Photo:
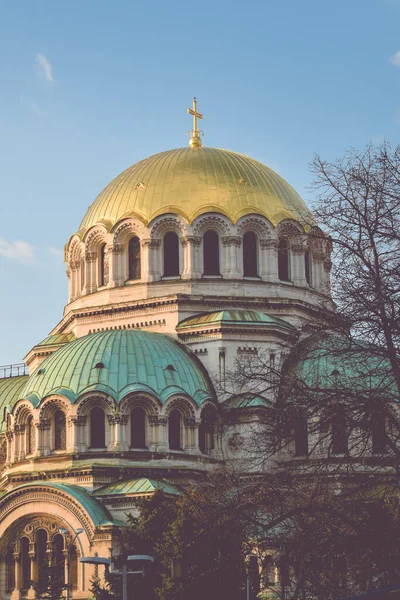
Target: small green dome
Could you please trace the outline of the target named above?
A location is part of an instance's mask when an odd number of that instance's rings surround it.
[[[73,403],[84,393],[93,390],[103,391],[111,396],[118,402],[128,393],[138,391],[149,392],[164,403],[172,394],[183,393],[188,395],[200,405],[204,400],[213,398],[212,385],[200,361],[175,340],[163,334],[147,332],[140,330],[115,330],[94,333],[64,345],[41,363],[39,367],[29,378],[21,397],[28,399],[36,406],[47,396],[54,394],[61,394]]]
[[[220,311],[200,313],[185,319],[179,322],[176,328],[178,332],[191,328],[203,328],[207,325],[226,327],[232,326],[236,326],[268,327],[274,327],[286,329],[296,332],[296,330],[291,324],[282,319],[268,315],[261,311],[253,310],[224,310]]]

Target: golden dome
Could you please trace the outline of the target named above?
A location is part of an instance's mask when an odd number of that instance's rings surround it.
[[[189,222],[201,214],[209,212],[219,212],[229,217],[234,223],[242,216],[254,213],[264,215],[276,226],[280,221],[289,218],[304,222],[310,220],[310,213],[305,203],[293,188],[282,178],[267,166],[246,156],[227,150],[205,147],[193,148],[189,147],[162,152],[143,160],[128,168],[107,185],[89,208],[79,228],[86,230],[97,223],[107,221],[112,225],[124,218],[136,216],[146,224],[157,216],[168,212],[181,215]]]

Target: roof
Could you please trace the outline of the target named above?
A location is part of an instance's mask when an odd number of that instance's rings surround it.
[[[177,393],[190,395],[200,406],[204,400],[213,398],[213,389],[207,373],[199,360],[182,345],[167,335],[139,330],[114,330],[93,333],[65,345],[45,359],[29,378],[26,386],[22,391],[23,397],[30,400],[36,407],[45,396],[56,393],[62,395],[74,403],[81,394],[94,390],[102,391],[110,395],[118,402],[128,393],[137,391],[148,392],[155,396],[163,403],[172,395]]]
[[[311,336],[294,347],[290,355],[286,366],[289,372],[293,374],[305,384],[306,388],[314,390],[342,389],[355,391],[377,390],[381,396],[385,393],[394,399],[398,396],[389,361],[378,354],[375,347],[358,340],[353,340],[336,333],[324,333]]]
[[[261,396],[243,395],[237,395],[231,397],[223,403],[223,406],[227,408],[237,409],[242,408],[247,409],[245,408],[271,407],[271,402],[265,398]]]
[[[207,312],[194,315],[179,322],[176,329],[178,331],[195,328],[203,328],[207,325],[218,325],[227,327],[238,326],[250,326],[255,328],[276,327],[296,331],[295,327],[282,319],[271,316],[266,314],[261,311],[245,310],[222,310],[224,311]]]
[[[12,489],[1,497],[1,502],[4,502],[7,496],[12,494],[19,490],[28,489],[36,487],[45,487],[64,492],[71,496],[86,510],[95,526],[123,525],[122,522],[114,520],[107,508],[100,503],[97,499],[92,496],[83,488],[77,485],[61,483],[35,482],[24,484]]]
[[[57,346],[65,344],[75,340],[77,338],[73,332],[65,333],[54,334],[47,337],[34,347],[51,346]]]
[[[158,481],[153,479],[145,478],[139,478],[126,481],[119,481],[101,488],[93,492],[97,496],[127,496],[146,495],[153,494],[157,491],[161,491],[165,494],[170,495],[181,495],[181,493],[178,489],[168,482],[162,480]]]
[[[113,225],[123,218],[135,216],[143,220],[146,224],[158,215],[169,212],[181,215],[191,223],[195,217],[210,211],[222,213],[235,222],[243,215],[255,213],[263,215],[275,225],[287,218],[302,221],[309,221],[312,217],[305,203],[293,188],[281,177],[267,166],[246,156],[227,150],[204,147],[194,149],[187,147],[163,152],[142,160],[125,170],[106,186],[89,208],[80,226],[80,230],[86,230],[97,223],[105,221]]]
[[[23,376],[11,377],[0,379],[0,412],[1,410],[0,419],[0,433],[4,433],[5,424],[3,421],[3,409],[8,406],[12,406],[16,402],[22,397],[22,391],[28,380],[28,374]]]

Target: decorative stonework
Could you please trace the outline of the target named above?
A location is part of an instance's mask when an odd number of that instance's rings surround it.
[[[196,247],[199,247],[201,243],[201,237],[197,236],[186,236],[181,238],[181,242],[182,246],[186,246],[189,244]]]
[[[242,238],[238,236],[225,236],[221,238],[221,239],[223,246],[231,246],[240,247],[242,243]]]

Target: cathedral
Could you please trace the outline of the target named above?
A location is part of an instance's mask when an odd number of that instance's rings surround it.
[[[91,598],[90,582],[102,569],[79,561],[84,557],[107,557],[118,554],[119,536],[135,499],[163,490],[166,495],[178,495],[183,487],[225,460],[240,460],[240,438],[255,409],[261,410],[268,400],[259,398],[245,405],[236,397],[221,397],[218,391],[239,359],[264,354],[278,367],[289,354],[305,326],[319,321],[323,312],[334,308],[330,293],[330,244],[322,239],[309,241],[304,234],[313,224],[312,214],[296,191],[272,169],[240,153],[203,146],[197,119],[202,119],[195,100],[191,112],[194,122],[188,147],[164,151],[134,164],[110,182],[89,207],[79,227],[64,246],[69,298],[62,316],[49,335],[27,352],[23,374],[5,370],[0,381],[1,421],[0,542],[0,598],[6,599],[37,598],[34,582],[40,582],[46,561],[62,565],[72,598]],[[230,427],[222,429],[212,425],[220,403],[225,403],[231,412]]]

